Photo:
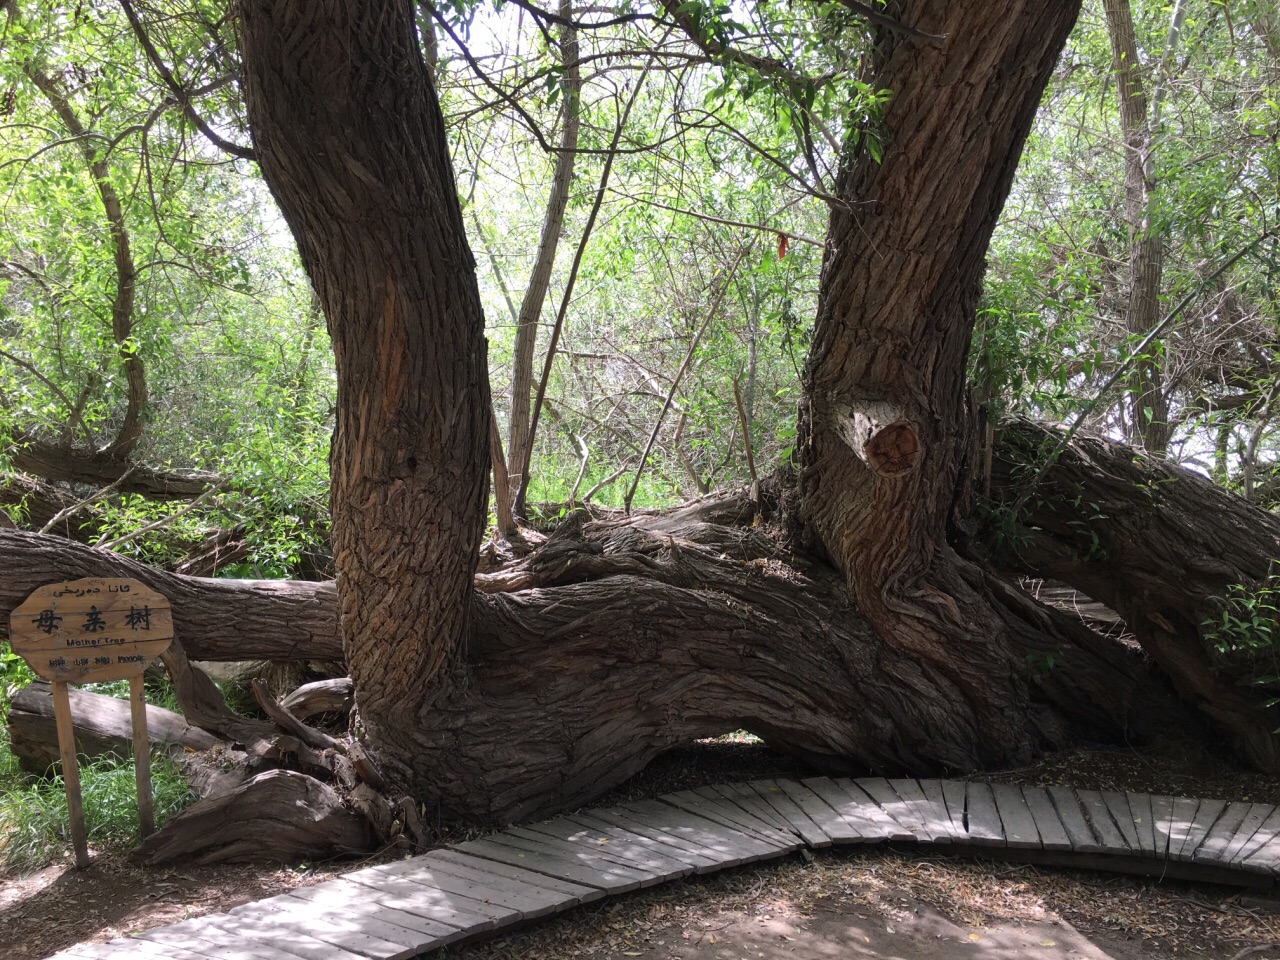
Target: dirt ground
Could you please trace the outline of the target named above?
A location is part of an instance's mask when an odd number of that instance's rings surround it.
[[[1280,960],[1280,895],[996,862],[949,860],[928,849],[895,848],[824,851],[670,884],[594,904],[481,943],[440,952],[451,960],[546,960],[637,957],[646,960],[781,960],[785,958],[878,958],[900,960],[1111,958],[1115,960],[1191,957],[1212,960]],[[362,865],[358,862],[294,867],[239,865],[155,869],[139,867],[121,853],[99,854],[86,871],[76,871],[64,860],[28,876],[0,875],[0,960],[38,960],[77,942],[105,940],[270,896],[295,886],[320,882]],[[992,780],[1130,789],[1158,793],[1280,802],[1280,782],[1240,771],[1221,759],[1184,754],[1172,747],[1158,757],[1117,749],[1058,753],[1031,768],[990,774]],[[808,774],[792,762],[752,743],[718,742],[670,754],[601,802],[651,796],[708,782]],[[460,838],[442,831],[442,843]]]

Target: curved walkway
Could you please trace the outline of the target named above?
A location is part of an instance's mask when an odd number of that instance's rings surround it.
[[[929,843],[939,852],[1270,887],[1280,872],[1280,809],[1272,805],[1079,790],[1063,786],[1023,786],[952,781],[816,778],[803,781],[775,780],[707,787],[514,828],[394,863],[361,869],[329,882],[107,943],[75,946],[55,957],[82,960],[400,960],[595,900],[685,876],[782,856],[804,848],[883,842]]]

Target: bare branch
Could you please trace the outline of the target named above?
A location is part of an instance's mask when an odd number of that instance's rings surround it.
[[[217,134],[197,112],[191,102],[191,94],[175,77],[158,52],[133,8],[131,0],[118,0],[147,58],[176,99],[177,104],[188,118],[214,146],[238,158],[256,160],[255,150],[229,141]]]

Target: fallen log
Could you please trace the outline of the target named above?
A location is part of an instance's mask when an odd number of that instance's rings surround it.
[[[315,659],[343,660],[343,653],[338,631],[336,592],[333,582],[209,579],[169,573],[106,550],[92,548],[57,537],[0,528],[0,611],[13,610],[39,585],[91,576],[131,577],[140,580],[169,598],[173,610],[175,633],[191,659],[221,661],[256,659],[279,660]],[[0,639],[8,639],[8,616],[0,616]]]
[[[304,684],[283,698],[281,704],[300,720],[307,720],[314,716],[326,713],[348,713],[354,701],[354,685],[350,677],[338,677]]]
[[[11,700],[8,721],[12,751],[24,769],[42,775],[59,761],[59,751],[50,684],[38,680],[17,693]],[[123,759],[132,759],[132,728],[128,701],[71,687],[68,691],[78,755],[92,759],[113,755]],[[190,725],[182,715],[157,706],[147,705],[148,735],[152,745],[163,748],[172,756],[179,757],[189,751],[204,751],[218,746],[222,741],[198,727]]]

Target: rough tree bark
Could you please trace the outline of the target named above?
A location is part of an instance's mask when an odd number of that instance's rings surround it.
[[[1047,613],[948,544],[948,527],[962,495],[970,422],[965,403],[965,363],[985,251],[1043,89],[1079,4],[1008,0],[975,8],[929,0],[903,5],[907,25],[946,39],[935,44],[883,33],[865,77],[891,94],[876,136],[888,144],[880,163],[858,146],[867,131],[856,131],[839,182],[808,375],[799,513],[811,543],[835,562],[839,578],[799,557],[780,561],[778,544],[711,528],[620,527],[589,579],[467,602],[483,518],[487,397],[480,310],[436,103],[415,41],[408,4],[241,0],[240,24],[249,110],[263,170],[292,227],[325,309],[336,351],[340,396],[333,460],[333,512],[341,627],[362,715],[385,770],[451,815],[473,820],[513,819],[585,801],[675,743],[744,724],[786,749],[820,760],[920,771],[1022,761],[1085,725],[1118,733],[1134,695],[1112,649]],[[1028,658],[1070,648],[1074,667],[1037,684]],[[752,576],[727,575],[720,554],[737,559]]]
[[[1209,718],[1241,754],[1261,768],[1275,770],[1280,763],[1280,741],[1273,732],[1280,724],[1280,711],[1264,706],[1268,692],[1249,682],[1254,678],[1216,653],[1206,636],[1206,622],[1217,621],[1229,587],[1267,583],[1280,550],[1280,519],[1198,475],[1123,445],[1083,436],[1060,453],[1012,526],[988,543],[993,555],[1013,572],[1063,580],[1119,613],[1149,656],[1171,680],[1184,701]],[[1059,435],[1033,423],[1022,421],[1007,425],[1000,431],[994,466],[993,493],[1007,504],[1016,503],[1040,460],[1058,447]]]
[[[422,717],[455,682],[467,640],[472,578],[486,518],[490,408],[482,309],[438,104],[421,53],[409,2],[350,3],[345,0],[243,0],[237,9],[246,101],[261,168],[293,232],[325,315],[335,354],[338,385],[337,420],[331,455],[331,510],[341,629],[363,721],[370,737],[392,757],[414,756]]]
[[[801,413],[800,515],[811,543],[835,562],[882,646],[913,658],[920,671],[910,722],[926,730],[950,730],[947,762],[957,767],[1020,762],[1036,750],[1043,733],[1031,707],[1017,643],[1002,621],[1003,596],[948,544],[948,528],[960,500],[974,423],[966,401],[966,363],[986,250],[1044,87],[1078,10],[1078,3],[1011,2],[981,6],[924,1],[902,5],[906,25],[947,39],[935,45],[884,33],[875,49],[868,83],[893,92],[879,127],[853,132],[854,160],[843,168],[837,186],[842,205],[832,214]],[[887,142],[882,162],[874,162],[864,144],[871,134]]]

